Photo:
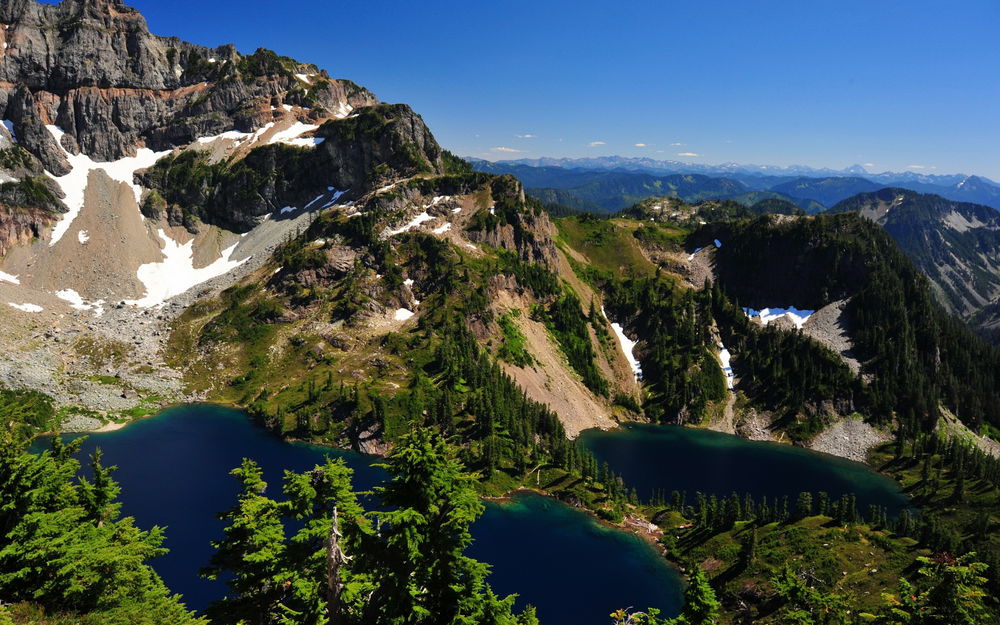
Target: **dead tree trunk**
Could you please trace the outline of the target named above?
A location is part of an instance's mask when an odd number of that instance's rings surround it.
[[[332,623],[338,610],[341,592],[343,587],[340,576],[340,569],[346,563],[348,559],[341,548],[339,542],[342,536],[339,530],[338,508],[334,507],[333,512],[333,520],[327,542],[327,575],[328,587],[327,592],[328,614]]]

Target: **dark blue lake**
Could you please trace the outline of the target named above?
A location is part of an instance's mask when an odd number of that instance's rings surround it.
[[[152,563],[171,589],[183,595],[188,606],[200,610],[225,593],[224,584],[199,578],[196,573],[211,557],[210,540],[220,537],[222,525],[214,516],[234,503],[237,489],[229,472],[246,456],[260,463],[270,487],[279,490],[283,470],[307,470],[327,456],[342,457],[355,471],[355,489],[368,489],[383,478],[382,471],[371,466],[372,458],[355,453],[281,441],[251,423],[242,412],[210,405],[194,405],[177,407],[116,432],[90,435],[82,451],[86,454],[101,446],[105,464],[117,466],[124,514],[136,517],[139,527],[166,526],[168,554]],[[611,610],[623,607],[660,607],[666,614],[675,615],[680,606],[682,583],[678,575],[651,546],[630,534],[604,528],[584,513],[538,495],[520,495],[507,505],[488,504],[485,513],[472,528],[476,541],[469,554],[493,566],[489,582],[500,595],[519,593],[519,604],[534,604],[543,625],[604,625]],[[34,448],[44,447],[46,441],[38,440]]]
[[[591,430],[581,434],[581,441],[600,461],[605,462],[645,499],[657,490],[687,492],[689,503],[696,491],[723,496],[735,491],[741,495],[748,492],[757,497],[789,496],[793,501],[800,491],[827,492],[833,500],[851,492],[857,496],[858,508],[865,513],[869,504],[884,506],[893,514],[908,506],[908,499],[896,482],[859,463],[789,445],[751,441],[711,431],[673,426],[631,425],[623,429],[610,432]]]

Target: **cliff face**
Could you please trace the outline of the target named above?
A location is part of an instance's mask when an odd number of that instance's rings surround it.
[[[325,71],[263,49],[244,57],[230,45],[213,49],[151,34],[142,15],[119,0],[66,0],[55,6],[33,0],[0,2],[0,114],[37,170],[61,177],[72,170],[66,154],[84,153],[100,163],[134,155],[140,146],[160,151],[186,146],[226,132],[259,133],[222,158],[168,159],[140,181],[161,194],[146,211],[149,216],[166,216],[171,224],[182,224],[194,231],[200,221],[242,231],[251,229],[262,217],[286,206],[301,206],[329,187],[361,193],[378,185],[419,174],[443,173],[442,151],[419,115],[404,105],[380,105],[373,93],[349,81],[331,79]],[[315,147],[268,145],[280,141],[273,135],[295,123],[317,129]],[[65,134],[49,132],[50,124],[59,127]],[[58,200],[53,207],[33,205],[61,212]],[[0,128],[0,141],[9,140]]]
[[[352,109],[377,103],[373,94],[347,81],[334,80],[313,66],[298,63],[265,50],[243,57],[231,45],[212,49],[150,34],[143,16],[118,0],[65,0],[57,5],[45,5],[32,0],[15,0],[0,4],[0,113],[15,126],[19,141],[55,175],[67,174],[69,165],[44,126],[52,123],[64,129],[63,146],[72,153],[83,152],[102,162],[132,155],[139,144],[158,150],[185,144],[199,137],[235,129],[249,131],[267,122],[280,105],[307,106],[312,120],[345,115]]]
[[[0,256],[5,255],[11,247],[28,243],[41,235],[42,231],[51,224],[54,218],[52,213],[34,208],[13,207],[0,203]]]
[[[339,187],[345,189],[359,189],[422,173],[443,174],[442,150],[421,117],[405,104],[370,106],[347,119],[328,121],[316,134],[324,140],[317,151]]]

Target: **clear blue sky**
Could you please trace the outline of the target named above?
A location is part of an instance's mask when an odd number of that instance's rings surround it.
[[[349,78],[373,90],[384,101],[409,103],[423,116],[444,146],[460,154],[492,158],[617,154],[710,163],[728,162],[841,167],[869,163],[876,170],[979,173],[1000,181],[1000,3],[996,0],[725,0],[678,0],[608,2],[551,0],[444,1],[328,0],[127,0],[145,13],[154,34],[174,35],[204,45],[234,44],[246,53],[261,45],[328,69],[333,76]]]

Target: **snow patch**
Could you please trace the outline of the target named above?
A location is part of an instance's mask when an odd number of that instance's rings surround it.
[[[446,223],[433,230],[433,233],[439,235],[443,234],[447,232],[451,229],[452,225],[451,223]]]
[[[298,121],[287,129],[277,132],[268,140],[268,144],[282,143],[299,147],[311,147],[321,144],[326,139],[312,137],[302,138],[299,136],[308,132],[312,132],[318,129],[319,125],[306,124]]]
[[[617,338],[619,344],[633,372],[635,379],[640,382],[643,378],[643,375],[640,362],[633,356],[633,351],[638,342],[628,338],[620,324],[611,322],[611,325]],[[606,314],[603,305],[601,311],[606,320],[610,321]]]
[[[9,303],[10,306],[21,311],[34,313],[41,312],[44,310],[42,307],[34,304],[26,303],[23,304]]]
[[[299,73],[294,74],[299,80],[308,84],[311,84],[311,81],[310,76],[313,76]]]
[[[72,308],[77,310],[86,311],[94,310],[95,316],[102,316],[105,312],[103,306],[105,300],[97,300],[89,303],[85,301],[79,293],[72,289],[64,289],[56,293],[57,297],[69,303]]]
[[[17,138],[14,129],[14,125],[12,121],[8,120],[2,120],[2,124],[7,130],[11,137],[14,142],[17,142]]]
[[[90,237],[89,236],[88,231],[84,230],[79,230],[77,236],[79,243],[84,244],[88,242]]]
[[[722,244],[718,239],[714,239],[714,241],[713,242],[716,248],[721,248]]]
[[[348,117],[352,113],[354,109],[351,105],[345,102],[341,102],[338,107],[337,111],[334,112],[334,117],[341,119]]]
[[[20,283],[18,276],[10,274],[0,271],[0,282],[7,282],[15,285],[19,285]]]
[[[725,375],[728,389],[733,390],[735,376],[731,364],[731,354],[727,348],[720,342],[719,345],[719,359],[721,363],[722,370]]]
[[[408,231],[417,227],[424,222],[433,220],[434,218],[425,211],[415,217],[409,222],[399,229],[388,230],[387,236],[391,237]]]
[[[455,214],[461,213],[463,208],[459,207],[457,208],[452,209],[452,213]]]
[[[46,172],[56,183],[65,195],[64,202],[69,210],[53,228],[50,246],[55,245],[69,229],[83,207],[85,190],[87,186],[90,171],[101,169],[113,180],[127,184],[132,188],[137,205],[141,200],[141,187],[134,183],[134,175],[136,171],[150,167],[160,159],[170,154],[170,150],[155,152],[147,148],[138,149],[135,157],[127,157],[111,162],[96,162],[84,154],[72,155],[62,147],[61,140],[65,132],[57,126],[47,124],[46,128],[70,164],[71,170],[68,174],[58,177]]]
[[[197,142],[200,144],[209,144],[219,139],[233,140],[242,142],[254,136],[253,133],[246,133],[235,130],[230,130],[217,135],[197,138]]]
[[[401,308],[396,310],[394,314],[394,319],[397,321],[405,321],[413,317],[415,313],[405,308]]]
[[[765,325],[784,317],[789,319],[797,328],[801,329],[810,316],[815,313],[815,310],[800,310],[792,306],[787,308],[765,308],[759,311],[751,308],[742,308],[749,318],[759,318],[761,322]]]
[[[414,280],[412,279],[405,279],[403,283],[405,286],[412,287],[414,283]]]
[[[150,307],[157,306],[201,283],[229,272],[243,264],[249,258],[237,261],[230,258],[237,244],[222,251],[221,257],[207,267],[195,268],[193,258],[194,253],[192,240],[182,246],[167,236],[161,228],[157,232],[164,245],[162,252],[165,258],[161,262],[142,264],[137,271],[137,277],[147,289],[144,298],[125,302],[140,307]]]

